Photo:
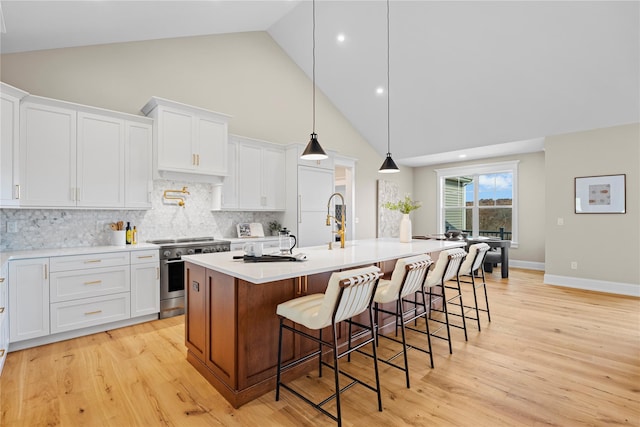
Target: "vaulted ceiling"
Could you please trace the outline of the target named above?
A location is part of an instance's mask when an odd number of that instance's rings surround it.
[[[493,1],[410,1],[394,0],[390,1],[389,66],[390,89],[387,93],[386,1],[330,1],[316,1],[316,84],[381,156],[387,152],[387,96],[390,92],[390,143],[394,159],[401,164],[416,166],[457,160],[464,154],[469,159],[540,150],[544,136],[624,124],[640,121],[640,1]],[[307,74],[311,76],[312,2],[301,1],[1,1],[6,31],[0,38],[0,53],[4,53],[118,42],[249,31],[266,31]]]

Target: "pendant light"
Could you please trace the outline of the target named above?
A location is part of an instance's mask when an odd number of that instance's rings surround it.
[[[315,79],[315,0],[313,0],[312,5],[313,22],[312,23],[312,56],[313,60],[312,64],[313,100],[313,126],[310,140],[300,158],[307,160],[322,160],[328,158],[328,157],[318,141],[315,131],[315,96],[316,92]]]
[[[392,159],[390,151],[390,71],[389,73],[390,65],[390,45],[389,30],[390,26],[389,11],[389,0],[387,0],[387,64],[387,151],[386,158],[379,170],[379,173],[396,173],[400,171],[398,167]]]

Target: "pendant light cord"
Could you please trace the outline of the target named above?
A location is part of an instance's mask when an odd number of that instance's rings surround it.
[[[312,22],[312,78],[313,88],[312,99],[313,105],[312,110],[313,114],[312,129],[315,135],[315,117],[316,113],[315,108],[316,101],[315,99],[316,95],[315,78],[315,32],[316,28],[315,13],[315,0],[312,0],[312,13],[313,17]]]
[[[390,39],[389,35],[390,31],[389,0],[387,0],[387,143],[388,147],[387,154],[390,154]]]

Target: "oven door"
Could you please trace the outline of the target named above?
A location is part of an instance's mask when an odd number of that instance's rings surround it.
[[[161,271],[160,275],[161,279],[161,289],[160,300],[184,296],[184,261],[180,259],[169,259],[167,260],[161,260],[160,265]]]

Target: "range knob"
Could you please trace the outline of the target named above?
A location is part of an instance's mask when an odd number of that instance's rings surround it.
[[[182,256],[182,252],[181,250],[177,250],[175,253],[176,258],[177,257],[181,257]]]
[[[202,251],[202,253],[210,253],[211,251],[211,249],[209,248],[203,248]]]
[[[195,253],[195,250],[193,249],[187,249],[187,255],[190,255]]]
[[[171,251],[169,250],[165,250],[163,253],[163,257],[168,258],[171,256]]]

